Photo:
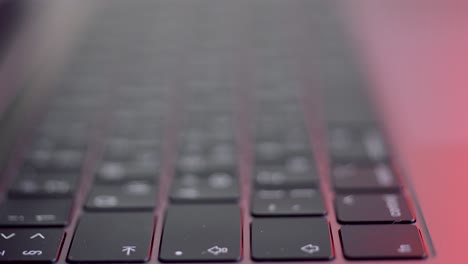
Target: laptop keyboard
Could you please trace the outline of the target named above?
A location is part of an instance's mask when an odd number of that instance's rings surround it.
[[[393,159],[361,88],[340,71],[352,71],[347,60],[346,46],[335,20],[327,21],[331,8],[318,1],[272,2],[253,1],[227,2],[204,1],[174,4],[170,1],[122,2],[114,1],[89,27],[67,71],[40,105],[25,118],[27,124],[7,169],[8,183],[0,210],[0,262],[58,262],[83,263],[285,261],[333,260],[341,257],[354,260],[379,259],[423,259],[428,255],[408,191],[395,170]],[[318,23],[312,33],[304,10],[316,10]],[[303,69],[314,69],[318,64],[316,89],[306,82],[311,78]],[[318,50],[308,52],[312,41]],[[344,61],[333,65],[337,57]]]

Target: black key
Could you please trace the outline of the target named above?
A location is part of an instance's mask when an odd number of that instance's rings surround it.
[[[34,199],[36,200],[24,199],[19,200],[9,199],[4,202],[0,208],[0,226],[64,226],[68,224],[69,216],[71,210],[72,202],[70,199]]]
[[[9,196],[19,198],[32,198],[34,197],[43,198],[70,197],[74,192],[76,188],[76,184],[77,174],[62,174],[40,173],[26,173],[21,175],[17,178],[9,189]]]
[[[400,190],[400,186],[391,169],[385,164],[381,163],[373,165],[368,165],[352,163],[343,163],[341,164],[335,164],[332,170],[332,175],[335,189],[339,192],[351,193],[352,192],[397,192]]]
[[[338,221],[342,223],[411,223],[416,221],[415,217],[408,206],[404,197],[398,194],[385,194],[381,195],[367,194],[365,195],[348,195],[346,196],[340,195],[336,197],[335,202],[336,212]]]
[[[133,212],[131,213],[85,213],[81,218],[75,232],[68,256],[68,261],[73,262],[144,262],[148,261],[151,254],[151,249],[154,226],[154,217],[152,213],[139,213]]]
[[[284,147],[279,141],[263,141],[255,143],[255,163],[261,165],[276,165],[282,163],[286,154]]]
[[[169,207],[167,211],[161,244],[160,255],[159,257],[161,261],[173,262],[190,261],[214,261],[218,262],[225,261],[236,261],[241,259],[241,212],[239,207],[235,205],[178,205]]]
[[[207,170],[209,165],[208,162],[208,158],[203,154],[183,154],[178,157],[177,164],[177,170],[182,173],[199,173],[203,172]]]
[[[343,226],[340,230],[340,235],[344,254],[347,259],[360,259],[364,260],[373,259],[421,259],[427,256],[418,228],[411,225],[368,225],[364,226]]]
[[[80,171],[84,154],[83,150],[75,149],[35,149],[25,157],[25,166],[31,167],[38,171],[51,172],[70,172],[74,173]]]
[[[233,142],[220,142],[212,145],[209,149],[207,155],[208,162],[210,170],[221,170],[232,169],[236,167],[237,163],[237,159],[236,154],[235,147]]]
[[[150,160],[139,163],[133,162],[109,162],[107,161],[102,163],[97,174],[96,181],[103,183],[118,183],[135,180],[156,181],[159,173],[159,163],[155,160],[148,161]]]
[[[40,262],[51,263],[56,262],[59,255],[61,246],[64,236],[63,230],[59,229],[0,229],[0,263],[5,262],[19,262],[23,263],[28,262]]]
[[[239,196],[239,185],[237,177],[231,172],[220,171],[220,172],[209,173],[208,175],[192,174],[187,173],[174,178],[171,189],[170,196],[171,201],[176,202],[223,202],[236,201]]]
[[[155,185],[149,182],[137,181],[129,182],[119,185],[95,185],[91,190],[85,208],[89,210],[152,210],[156,205],[156,194]]]
[[[289,190],[262,190],[256,191],[253,197],[251,208],[253,216],[291,216],[298,215],[296,216],[309,215],[325,215],[326,211],[324,207],[322,197],[319,191],[315,189],[293,189]]]
[[[352,161],[382,161],[388,159],[388,154],[384,142],[380,133],[376,127],[369,125],[332,125],[329,130],[329,145],[332,158],[333,161],[343,162]]]
[[[108,141],[106,150],[104,154],[104,159],[108,161],[119,161],[140,160],[147,160],[151,162],[156,162],[160,159],[159,154],[160,141],[142,141],[132,140],[125,138],[113,138]]]
[[[254,176],[254,183],[256,188],[268,189],[289,188],[301,188],[314,187],[318,185],[319,178],[317,172],[314,170],[305,169],[304,172],[299,173],[298,170],[295,174],[294,169],[287,170],[282,167],[277,166],[275,167],[261,167],[256,170]]]
[[[267,260],[328,260],[333,258],[333,254],[328,223],[324,218],[263,218],[253,220],[251,228],[251,253],[253,259],[262,261]]]

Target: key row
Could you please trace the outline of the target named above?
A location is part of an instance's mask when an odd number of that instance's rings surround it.
[[[164,262],[176,262],[239,261],[244,257],[242,252],[243,240],[250,239],[251,243],[250,255],[252,259],[260,261],[271,260],[329,260],[335,258],[329,223],[323,218],[264,218],[252,219],[250,237],[242,237],[242,217],[240,208],[235,205],[178,205],[169,207],[166,212],[159,253],[157,257]],[[70,262],[146,262],[151,258],[153,234],[155,229],[156,220],[152,213],[86,213],[80,218],[66,259]],[[426,254],[418,229],[411,225],[370,225],[366,226],[344,226],[339,230],[345,258],[353,259],[395,259],[424,258]],[[48,229],[0,229],[0,262],[8,261],[23,262],[33,261],[56,262],[65,234],[61,229],[50,228]],[[190,221],[186,221],[186,216],[190,216]]]
[[[416,221],[415,217],[405,197],[400,194],[355,194],[351,195],[338,195],[335,199],[335,210],[338,221],[343,224],[402,223],[412,223]],[[252,194],[251,205],[251,214],[255,216],[324,216],[327,212],[323,202],[322,195],[318,189],[270,189],[268,190],[257,190]],[[31,226],[66,226],[71,213],[72,199],[41,199],[37,200],[21,199],[7,199],[0,207],[0,226],[14,227]],[[152,211],[156,206],[157,191],[152,183],[138,182],[130,182],[123,185],[97,185],[93,187],[84,206],[88,211]],[[170,198],[173,203],[202,203],[208,201],[212,203],[235,203],[239,197],[238,186],[229,176],[223,174],[215,175],[206,182],[197,183],[200,179],[186,178],[187,184],[196,184],[196,186],[184,187],[184,183],[175,184],[170,194]]]

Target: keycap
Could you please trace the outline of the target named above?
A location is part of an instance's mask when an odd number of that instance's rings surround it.
[[[367,192],[398,192],[400,189],[400,185],[389,166],[382,163],[372,165],[368,164],[348,163],[334,164],[331,172],[334,184],[335,190],[344,193]]]
[[[289,188],[301,188],[314,187],[318,185],[319,180],[318,175],[316,171],[312,169],[305,169],[304,172],[294,172],[294,170],[288,170],[282,167],[278,166],[271,166],[267,167],[261,166],[256,169],[253,176],[254,178],[254,184],[256,188],[268,189]]]
[[[263,165],[274,165],[282,162],[285,155],[285,151],[283,146],[280,142],[276,141],[263,141],[255,143],[255,163]]]
[[[121,212],[117,213],[85,213],[80,219],[72,241],[71,247],[68,254],[68,262],[124,262],[128,263],[135,262],[144,262],[148,261],[151,254],[151,248],[154,226],[154,217],[152,213],[148,212],[138,212],[124,213]]]
[[[84,151],[79,149],[33,149],[25,158],[25,166],[29,166],[39,171],[50,172],[79,172],[81,168],[84,154]]]
[[[340,161],[344,162],[351,161],[382,161],[387,159],[388,155],[386,147],[382,137],[377,128],[371,125],[362,125],[354,124],[350,125],[344,124],[338,125],[336,124],[329,127],[329,145],[332,158],[333,161]]]
[[[135,180],[156,181],[159,173],[159,163],[155,160],[149,161],[149,160],[141,163],[129,162],[114,162],[106,161],[101,164],[96,176],[96,181],[102,183],[122,183],[120,182]]]
[[[411,223],[416,221],[415,217],[408,206],[405,198],[399,194],[384,194],[380,195],[376,194],[361,194],[359,195],[338,195],[335,200],[335,207],[338,221],[342,223]]]
[[[6,199],[0,208],[0,226],[64,226],[68,224],[69,217],[72,204],[71,199],[15,199]]]
[[[298,216],[313,215],[325,215],[326,211],[324,207],[322,197],[319,191],[315,189],[293,189],[289,190],[259,190],[255,192],[252,199],[251,212],[253,216],[290,216],[294,215]]]
[[[150,182],[138,181],[134,181],[116,185],[94,185],[90,192],[86,203],[85,208],[89,210],[152,210],[156,204],[156,186]]]
[[[364,260],[373,259],[418,259],[425,258],[427,255],[420,233],[417,227],[412,225],[367,225],[363,226],[343,226],[340,230],[340,235],[344,254],[347,259],[360,259]]]
[[[241,213],[240,208],[236,205],[172,205],[167,210],[161,244],[159,259],[165,262],[175,262],[188,261],[192,262],[209,261],[214,261],[219,262],[240,260],[241,256]]]
[[[127,138],[112,138],[107,141],[106,150],[104,154],[104,159],[108,161],[128,161],[133,159],[136,160],[149,160],[156,163],[159,159],[159,151],[160,143],[159,141],[139,140],[131,140]]]
[[[204,175],[192,173],[186,173],[174,178],[173,181],[170,193],[170,199],[174,202],[223,202],[236,201],[239,196],[239,186],[237,175],[230,171],[220,171],[218,172],[208,173]]]
[[[328,222],[322,218],[257,218],[253,220],[251,227],[251,252],[253,260],[264,261],[269,260],[273,261],[278,260],[328,260],[333,258],[333,252],[331,242]]]
[[[35,197],[40,198],[47,198],[70,197],[74,192],[76,188],[76,181],[79,176],[77,172],[77,174],[37,173],[32,173],[28,172],[22,174],[14,180],[14,183],[10,187],[8,193],[10,197],[21,198],[31,198]]]
[[[176,166],[177,166],[177,170],[182,173],[199,173],[203,172],[207,170],[209,165],[207,157],[205,155],[196,153],[198,154],[188,154],[180,155],[178,158]]]
[[[32,262],[51,263],[56,262],[59,255],[62,242],[65,234],[62,229],[49,228],[47,229],[0,229],[0,263],[5,262],[18,262],[25,263]]]

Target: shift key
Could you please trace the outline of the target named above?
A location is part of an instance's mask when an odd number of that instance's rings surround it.
[[[177,262],[184,261],[191,262],[214,261],[218,262],[227,261],[238,261],[241,257],[241,215],[240,208],[235,205],[172,205],[167,211],[161,245],[160,255],[159,257],[161,261],[170,262]]]
[[[148,212],[133,212],[129,213],[85,213],[81,218],[73,238],[72,244],[68,256],[68,262],[89,262],[123,262],[127,263],[140,262],[145,262],[149,260],[151,253],[151,247],[153,235],[154,217],[152,213]]]

